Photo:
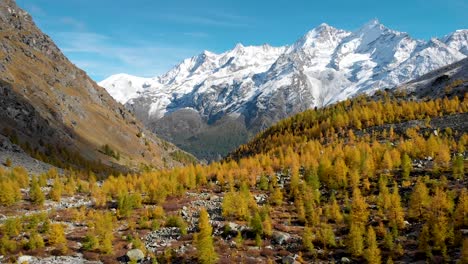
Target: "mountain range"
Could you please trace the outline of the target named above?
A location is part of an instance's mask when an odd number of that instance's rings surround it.
[[[392,88],[444,66],[465,58],[468,54],[468,30],[458,30],[446,36],[425,41],[412,38],[409,34],[389,29],[376,20],[372,20],[353,32],[338,29],[326,24],[322,24],[310,31],[291,45],[282,47],[262,46],[244,46],[238,43],[232,50],[219,54],[206,51],[185,60],[165,74],[152,78],[144,78],[121,74],[114,75],[99,83],[117,100],[124,104],[152,131],[201,158],[214,159],[225,154],[250,137],[281,119],[309,108],[320,107],[363,93],[371,93],[380,89]]]

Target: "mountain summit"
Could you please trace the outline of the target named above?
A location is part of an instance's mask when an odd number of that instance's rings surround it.
[[[201,143],[210,129],[220,129],[228,123],[235,126],[234,133],[245,138],[230,143],[228,149],[240,142],[245,141],[248,136],[283,118],[312,107],[322,107],[361,93],[369,93],[380,89],[391,88],[439,68],[465,58],[468,54],[467,30],[459,30],[447,36],[427,41],[414,39],[406,33],[395,31],[386,27],[377,20],[372,20],[353,32],[337,29],[326,24],[322,24],[310,31],[290,46],[281,47],[261,46],[244,46],[238,43],[232,50],[219,54],[206,51],[197,56],[187,59],[162,76],[147,79],[124,75],[112,76],[100,83],[112,95],[135,113],[151,129],[168,140],[172,140],[178,145],[195,153],[200,157],[212,158],[225,152],[217,150],[206,150],[205,144]],[[182,135],[173,128],[190,127],[188,136]],[[225,146],[223,139],[219,139],[219,144]]]

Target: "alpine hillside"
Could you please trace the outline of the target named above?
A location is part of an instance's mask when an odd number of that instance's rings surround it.
[[[0,8],[0,133],[9,138],[12,143],[19,145],[31,156],[39,160],[61,167],[86,169],[109,168],[120,171],[137,168],[143,164],[151,164],[155,167],[169,167],[181,164],[173,158],[184,156],[178,148],[153,136],[133,115],[87,76],[85,72],[73,65],[62,53],[49,37],[38,29],[29,14],[18,7],[13,0],[1,0]],[[12,158],[13,154],[0,147],[0,162]],[[5,146],[11,144],[2,139],[0,145]],[[12,164],[16,166],[22,165],[28,168],[27,164]]]
[[[143,78],[122,74],[114,75],[99,83],[117,100],[126,105],[151,130],[200,158],[213,159],[225,154],[247,140],[252,135],[266,128],[281,119],[310,108],[325,106],[362,93],[371,93],[380,89],[391,88],[464,58],[468,55],[468,30],[458,30],[444,37],[431,39],[427,41],[414,39],[409,34],[392,30],[374,19],[353,32],[335,28],[326,24],[322,24],[310,31],[290,46],[272,47],[268,45],[246,47],[238,43],[234,49],[220,54],[205,51],[194,57],[187,59],[165,74],[152,78]]]

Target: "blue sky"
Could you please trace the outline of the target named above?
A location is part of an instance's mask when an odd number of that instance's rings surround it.
[[[368,21],[376,18],[387,27],[400,31],[407,32],[414,37],[424,39],[445,35],[457,29],[468,28],[468,0],[404,0],[382,1],[361,0],[357,1],[343,0],[314,1],[310,0],[241,0],[231,1],[209,0],[174,0],[170,1],[150,0],[17,0],[18,4],[29,12],[41,29],[51,37],[68,57],[78,66],[86,71],[94,79],[99,81],[113,74],[124,73],[147,77],[151,77],[164,73],[185,58],[193,56],[206,49],[215,52],[221,52],[233,48],[238,41],[245,45],[257,45],[268,43],[275,46],[291,44],[308,31],[324,22],[338,28],[349,30],[355,30]]]

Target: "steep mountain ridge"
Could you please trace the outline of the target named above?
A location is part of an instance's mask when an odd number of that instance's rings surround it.
[[[322,24],[310,31],[290,46],[274,48],[266,45],[255,47],[245,47],[239,44],[233,49],[219,55],[205,51],[199,55],[186,60],[162,76],[146,79],[130,76],[119,76],[120,82],[115,82],[115,75],[99,83],[112,95],[133,91],[128,97],[119,97],[151,130],[200,157],[213,158],[212,154],[201,153],[199,149],[186,148],[187,141],[204,137],[204,130],[184,137],[180,132],[169,129],[181,123],[192,122],[195,115],[200,115],[196,119],[201,120],[199,125],[217,126],[225,120],[234,120],[244,127],[247,137],[292,114],[314,107],[321,107],[363,93],[370,93],[379,89],[391,88],[466,57],[468,44],[467,40],[468,30],[460,30],[439,39],[434,38],[428,41],[412,39],[407,33],[395,31],[384,26],[377,20],[372,20],[353,32],[337,29],[326,24]],[[184,113],[193,112],[185,118],[179,113],[177,121],[168,117],[184,108]],[[212,149],[214,156],[225,154]],[[237,135],[240,131],[233,131],[230,135]],[[122,81],[127,85],[119,85]]]
[[[51,39],[37,28],[29,14],[18,7],[13,0],[0,1],[0,85],[1,100],[0,109],[0,132],[21,143],[32,155],[69,163],[82,167],[88,167],[88,162],[95,165],[103,163],[105,167],[112,167],[121,170],[138,167],[142,163],[147,164],[151,163],[157,167],[165,167],[174,166],[180,163],[172,159],[170,153],[179,150],[170,144],[155,137],[127,110],[87,76],[85,72],[73,65],[61,52]]]

